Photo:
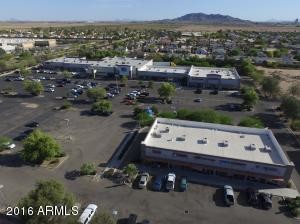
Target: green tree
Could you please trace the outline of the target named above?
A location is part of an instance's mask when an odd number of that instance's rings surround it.
[[[28,69],[22,68],[20,71],[20,75],[24,76],[25,77],[30,75],[31,73]]]
[[[66,70],[65,69],[62,73],[62,76],[63,74],[64,78],[68,78],[67,79],[72,77],[72,73]]]
[[[264,73],[264,71],[260,70],[259,70],[252,64],[250,60],[243,60],[242,65],[242,73],[243,73],[248,76],[252,78],[255,82],[259,82],[263,79]]]
[[[0,48],[0,58],[3,58],[5,56],[6,52],[4,49]]]
[[[112,113],[112,103],[110,101],[104,100],[100,100],[102,101],[95,102],[92,106],[91,110],[93,114],[100,115],[107,115]]]
[[[23,159],[28,162],[36,164],[40,164],[45,160],[51,159],[57,157],[61,155],[61,149],[59,145],[55,140],[54,138],[47,134],[39,130],[36,130],[33,132],[25,139],[24,144],[24,148],[21,154]]]
[[[165,100],[170,100],[173,95],[175,94],[176,90],[176,88],[174,84],[168,83],[163,83],[158,90],[158,92],[159,96]]]
[[[50,224],[65,223],[64,221],[65,217],[61,216],[50,215],[44,216],[46,215],[38,215],[39,208],[43,208],[45,210],[46,206],[66,206],[68,212],[70,212],[75,203],[75,199],[72,193],[67,192],[63,185],[57,181],[51,180],[46,181],[39,181],[36,185],[35,189],[30,192],[27,196],[21,199],[17,206],[20,208],[25,208],[25,211],[29,211],[29,208],[32,208],[33,214],[31,215],[27,213],[25,214],[20,213],[20,217],[22,221],[26,224]]]
[[[264,126],[262,122],[259,118],[255,117],[245,117],[240,121],[239,126],[246,127],[260,128],[264,128]]]
[[[27,92],[34,96],[38,96],[39,95],[44,91],[44,87],[43,86],[40,82],[36,81],[25,80],[23,83],[24,89]]]
[[[295,97],[297,96],[298,98],[300,95],[300,83],[298,82],[293,83],[291,86],[290,86],[288,90],[289,94],[290,94]]]
[[[154,84],[153,81],[149,81],[148,83],[148,87],[149,89],[153,89],[154,88]]]
[[[244,91],[243,97],[243,101],[244,99],[243,105],[247,107],[253,108],[258,101],[259,100],[259,96],[258,95],[253,87],[246,87],[248,88],[244,88],[243,93]]]
[[[141,127],[150,126],[151,126],[154,121],[154,118],[149,115],[149,114],[144,111],[140,113],[137,116],[137,118]]]
[[[88,89],[86,93],[88,98],[96,102],[97,101],[98,101],[106,97],[106,90],[104,88],[100,87],[95,87],[97,88]]]
[[[130,179],[133,179],[138,173],[139,172],[138,169],[135,164],[129,163],[131,164],[129,164],[123,168],[123,173],[129,176]]]
[[[116,222],[113,218],[109,213],[102,210],[98,212],[94,215],[94,216],[91,222],[91,224],[116,224]]]
[[[262,81],[261,83],[262,89],[265,94],[270,97],[275,97],[279,95],[280,93],[280,80],[278,78],[274,77],[265,77]]]
[[[94,164],[90,163],[85,163],[81,166],[80,171],[81,175],[95,175],[96,173],[96,168]]]
[[[283,111],[286,117],[287,117],[293,120],[300,118],[300,101],[296,98],[292,96],[287,96],[289,97],[284,97],[282,101],[281,108]]]
[[[71,108],[73,104],[69,101],[64,101],[63,105],[61,107],[62,110],[65,110]]]

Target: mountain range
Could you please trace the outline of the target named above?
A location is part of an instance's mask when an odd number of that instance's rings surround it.
[[[215,14],[195,13],[191,13],[174,19],[170,19],[160,20],[159,22],[184,23],[188,23],[207,24],[252,24],[253,22],[248,20],[244,20],[237,18],[232,17],[227,15]]]

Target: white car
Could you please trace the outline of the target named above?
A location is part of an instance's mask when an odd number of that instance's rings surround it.
[[[53,84],[48,84],[47,87],[50,88],[55,88],[55,85]]]
[[[109,98],[113,98],[114,96],[115,95],[111,93],[107,93],[107,97]]]
[[[149,174],[147,173],[143,173],[142,175],[141,173],[139,184],[139,188],[141,189],[145,188],[149,179]]]
[[[202,102],[202,99],[200,98],[198,98],[194,100],[194,102],[198,102],[198,103]]]
[[[83,212],[78,221],[83,224],[88,224],[91,220],[95,213],[98,207],[97,205],[93,204],[89,204],[85,210]]]
[[[7,149],[11,150],[15,148],[17,146],[13,143],[9,142],[5,143],[3,145],[5,149]]]
[[[55,89],[53,88],[49,88],[45,89],[45,92],[55,92]]]
[[[15,81],[24,81],[24,77],[20,76],[18,77],[17,78],[16,76]]]
[[[174,173],[170,173],[167,175],[166,186],[166,190],[169,191],[174,190],[175,186],[176,175]]]

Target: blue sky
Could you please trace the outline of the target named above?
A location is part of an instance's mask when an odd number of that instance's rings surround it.
[[[0,5],[0,20],[8,20],[12,19],[25,20],[37,20],[41,21],[45,20],[57,21],[82,20],[93,21],[97,20],[105,21],[109,21],[121,19],[140,20],[147,20],[173,18],[181,16],[188,13],[196,12],[225,14],[244,19],[256,21],[264,21],[272,19],[281,20],[294,20],[300,17],[300,0],[1,0]]]

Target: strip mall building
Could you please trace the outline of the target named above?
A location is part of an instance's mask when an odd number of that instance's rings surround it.
[[[170,166],[174,166],[187,167],[207,175],[216,175],[243,180],[281,185],[286,185],[290,179],[295,165],[289,161],[270,129],[261,129],[240,127],[179,120],[157,118],[151,128],[146,138],[141,144],[142,159],[146,162],[152,162],[166,164]]]

